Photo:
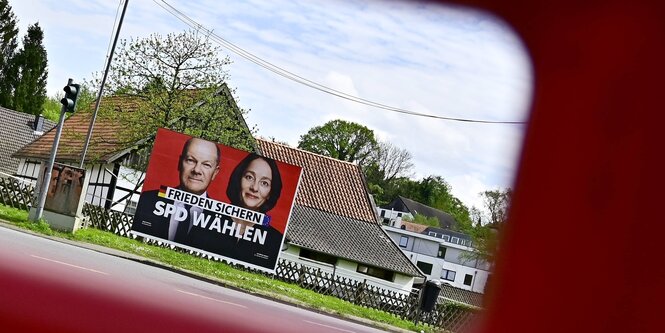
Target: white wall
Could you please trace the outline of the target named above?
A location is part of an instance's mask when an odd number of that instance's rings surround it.
[[[114,166],[113,164],[95,164],[97,165],[87,166],[86,172],[89,176],[89,185],[86,191],[85,202],[104,207],[108,199],[107,198],[109,187],[94,185],[97,184],[108,184],[112,183]],[[113,202],[118,201],[131,191],[139,181],[143,178],[144,174],[140,172],[121,166],[117,176],[116,187],[112,198]],[[39,165],[21,158],[17,170],[17,177],[23,178],[27,180],[31,178],[37,179],[42,166],[46,161],[42,161]],[[112,207],[113,210],[121,211],[125,210],[126,201],[124,201]],[[139,197],[138,193],[131,196],[131,201],[138,202]],[[36,185],[34,180],[30,183]]]
[[[459,288],[476,292],[483,293],[490,273],[487,263],[478,263],[474,260],[468,261],[462,255],[474,249],[465,246],[446,242],[441,239],[396,228],[387,227],[383,227],[390,237],[398,244],[401,237],[404,236],[409,238],[408,247],[399,247],[414,264],[420,262],[432,264],[432,270],[430,274],[426,274],[428,280],[439,280],[443,283],[447,283]],[[441,274],[444,269],[456,272],[454,281],[445,280],[441,278]],[[446,254],[444,258],[437,257],[438,251],[440,245],[446,246]],[[470,285],[465,285],[464,280],[467,273],[473,277]]]
[[[281,257],[288,260],[312,267],[319,268],[323,272],[332,274],[334,269],[335,275],[353,279],[357,281],[361,282],[366,280],[367,284],[388,290],[404,293],[410,292],[414,281],[414,277],[395,272],[394,279],[392,282],[357,272],[358,263],[344,259],[338,258],[336,265],[318,262],[305,258],[299,258],[300,247],[290,244],[287,250],[282,253]]]

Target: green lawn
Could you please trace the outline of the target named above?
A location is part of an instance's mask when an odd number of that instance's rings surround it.
[[[183,269],[215,280],[224,285],[230,286],[258,294],[276,298],[289,302],[331,313],[359,317],[408,330],[430,332],[435,330],[431,327],[423,325],[416,325],[412,322],[404,320],[385,312],[356,305],[331,296],[326,296],[300,287],[296,285],[279,281],[263,275],[243,271],[221,262],[201,258],[185,253],[151,245],[143,242],[119,236],[109,232],[90,228],[80,230],[73,234],[51,230],[46,222],[35,223],[27,221],[27,212],[0,205],[0,219],[8,221],[22,228],[28,229],[46,235],[99,245],[138,255],[179,269]]]

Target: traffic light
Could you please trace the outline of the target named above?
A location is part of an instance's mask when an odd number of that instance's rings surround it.
[[[68,85],[64,87],[65,95],[61,100],[66,112],[74,112],[76,104],[77,99],[80,92],[80,85],[78,84],[72,83],[71,78]]]

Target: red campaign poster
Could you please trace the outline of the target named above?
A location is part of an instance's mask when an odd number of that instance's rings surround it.
[[[281,249],[302,171],[300,167],[166,129],[158,129],[150,158],[142,191],[132,225],[132,233],[187,249],[194,250],[229,261],[270,272],[274,271]]]

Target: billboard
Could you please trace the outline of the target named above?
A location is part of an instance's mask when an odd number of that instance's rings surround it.
[[[300,167],[176,132],[160,128],[157,133],[147,170],[145,180],[132,225],[132,233],[186,249],[198,251],[211,256],[265,271],[274,272],[281,249],[302,171]]]

